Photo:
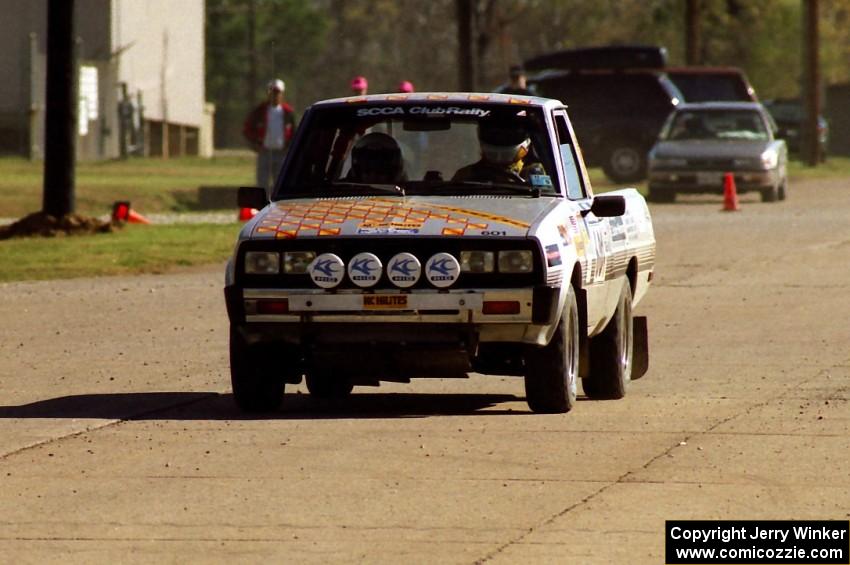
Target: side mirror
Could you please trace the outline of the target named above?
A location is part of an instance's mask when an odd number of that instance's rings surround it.
[[[598,217],[614,217],[623,215],[626,209],[625,198],[619,195],[601,195],[594,198],[590,211]]]
[[[237,195],[237,204],[239,208],[248,208],[261,209],[265,207],[269,202],[265,188],[252,186],[250,187],[239,187]]]

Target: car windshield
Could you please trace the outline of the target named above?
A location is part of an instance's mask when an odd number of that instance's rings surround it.
[[[676,113],[662,133],[662,139],[671,140],[700,140],[721,139],[744,140],[769,140],[769,135],[761,115],[756,110],[702,110],[696,111],[684,110]]]
[[[344,106],[316,106],[305,117],[296,145],[276,188],[275,198],[352,196],[379,194],[503,194],[535,196],[561,194],[542,108],[516,104],[457,104],[423,101],[418,103],[351,103]]]

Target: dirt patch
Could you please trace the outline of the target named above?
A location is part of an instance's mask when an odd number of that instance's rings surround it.
[[[27,216],[10,225],[0,227],[0,240],[16,237],[50,237],[80,235],[87,235],[99,233],[112,233],[120,224],[102,221],[96,218],[83,216],[76,214],[69,214],[58,218],[42,212],[37,212]]]

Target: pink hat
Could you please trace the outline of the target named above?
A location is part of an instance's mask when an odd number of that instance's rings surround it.
[[[414,88],[413,84],[409,81],[404,80],[400,82],[397,88],[398,92],[407,93],[414,93]]]
[[[362,76],[357,76],[352,79],[351,84],[351,88],[359,90],[368,88],[368,82],[366,78]]]

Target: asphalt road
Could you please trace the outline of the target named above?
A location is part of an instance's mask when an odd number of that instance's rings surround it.
[[[637,311],[650,317],[651,369],[621,401],[581,401],[570,415],[535,415],[527,412],[521,379],[486,377],[361,388],[343,404],[314,403],[301,389],[287,389],[286,410],[266,418],[245,418],[234,409],[229,393],[222,266],[170,275],[0,285],[0,563],[368,562],[380,563],[662,563],[666,519],[848,519],[850,515],[850,182],[838,180],[791,184],[788,201],[769,205],[743,195],[741,212],[723,213],[718,197],[694,197],[652,208],[658,241],[656,283]]]

